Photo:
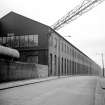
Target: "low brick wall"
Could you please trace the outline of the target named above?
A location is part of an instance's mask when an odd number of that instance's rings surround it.
[[[0,61],[0,82],[7,80],[8,77],[7,76],[9,73],[8,62]]]
[[[38,78],[38,72],[36,66],[36,64],[27,63],[19,62],[12,62],[4,61],[0,61],[0,82],[7,81],[21,80],[26,79],[34,78]]]
[[[8,61],[0,60],[0,82],[12,81],[21,80],[28,79],[37,78],[41,78],[48,77],[48,67],[47,65],[43,65],[31,63],[17,62],[12,62]]]

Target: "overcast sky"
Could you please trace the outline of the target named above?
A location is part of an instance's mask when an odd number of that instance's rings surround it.
[[[66,36],[69,35],[72,37],[65,37],[65,38],[78,48],[95,61],[100,65],[102,66],[102,59],[100,54],[103,53],[104,53],[104,61],[105,59],[105,46],[104,48],[105,42],[105,1],[104,1],[93,9],[83,15],[67,25],[58,31],[62,36]],[[30,18],[50,26],[52,25],[59,19],[81,2],[83,0],[0,0],[0,18],[6,14],[11,11],[13,11]]]

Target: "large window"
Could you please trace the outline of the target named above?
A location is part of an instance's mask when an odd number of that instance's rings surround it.
[[[0,37],[0,44],[2,44],[2,37]]]
[[[10,43],[7,43],[7,46],[11,46],[11,42],[11,38],[9,36],[7,39],[7,42],[10,42]]]
[[[50,54],[50,70],[49,75],[52,75],[52,63],[53,57],[52,59],[52,54]]]
[[[4,37],[0,37],[0,44],[3,44],[7,46],[14,47],[33,47],[38,46],[38,35],[21,35],[19,36],[10,36]]]
[[[29,43],[28,45],[29,37],[28,35],[25,35],[25,40],[24,38],[25,42],[24,40],[25,44],[25,47],[28,47]]]
[[[33,47],[34,45],[34,39],[33,35],[30,35],[29,38],[29,47]]]
[[[34,41],[34,45],[37,46],[38,46],[38,35],[33,35]]]
[[[57,38],[54,38],[54,48],[57,48]]]
[[[62,53],[63,51],[63,41],[62,43]]]
[[[3,44],[6,44],[6,37],[3,37]]]
[[[20,47],[25,47],[25,40],[24,36],[20,36],[20,40],[19,38],[20,43]],[[14,38],[14,40],[15,40],[15,39]]]
[[[55,54],[54,59],[55,59],[54,64],[55,62],[54,67],[55,65],[54,75],[56,75],[57,69],[57,58]]]

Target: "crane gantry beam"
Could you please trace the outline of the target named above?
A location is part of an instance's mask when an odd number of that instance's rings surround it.
[[[95,7],[97,5],[104,1],[105,0],[83,0],[82,2],[73,9],[70,11],[64,16],[60,19],[54,24],[51,26],[54,30],[57,30],[61,28],[66,24],[67,24],[76,19],[83,14],[87,12],[91,9]]]

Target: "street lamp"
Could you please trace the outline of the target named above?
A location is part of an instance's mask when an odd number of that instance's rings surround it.
[[[103,53],[100,55],[102,56],[102,60],[103,70],[103,78],[104,76],[104,64]]]
[[[66,37],[72,37],[69,35],[67,36],[63,36]]]
[[[102,53],[100,54],[98,53],[100,56],[101,54],[102,64],[103,76],[104,78],[104,56],[103,58],[104,54]]]

